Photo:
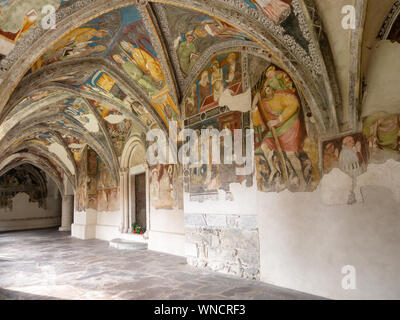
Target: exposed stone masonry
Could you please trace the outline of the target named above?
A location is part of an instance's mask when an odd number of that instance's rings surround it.
[[[186,233],[186,243],[185,248],[188,263],[194,266],[237,276],[248,279],[252,279],[259,280],[260,274],[259,237],[256,216],[223,215],[185,215]]]

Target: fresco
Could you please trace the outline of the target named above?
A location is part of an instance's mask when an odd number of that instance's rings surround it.
[[[55,62],[73,58],[95,57],[107,58],[125,73],[147,96],[156,111],[168,127],[170,121],[180,119],[180,112],[170,94],[162,67],[140,14],[135,6],[124,7],[98,17],[78,28],[73,30],[58,41],[32,67],[33,71]],[[53,80],[63,82],[84,90],[101,94],[123,103],[131,109],[138,109],[135,103],[137,99],[133,96],[129,96],[120,87],[113,77],[101,70],[95,72],[83,70],[79,72],[72,70]],[[145,126],[153,126],[154,122],[150,120],[150,114],[142,109],[134,112],[140,114]],[[70,2],[64,2],[63,6]]]
[[[80,162],[81,158],[81,153],[86,145],[86,144],[83,143],[78,139],[70,135],[62,135],[62,137],[64,140],[64,141],[72,153],[74,157],[74,159],[77,165]]]
[[[248,186],[252,185],[252,176],[238,176],[236,173],[237,164],[212,164],[212,151],[210,151],[209,160],[208,164],[191,165],[189,169],[188,190],[192,201],[203,201],[207,199],[213,199],[217,200],[220,192],[218,191],[225,191],[225,200],[233,200],[233,195],[231,194],[230,185],[233,183],[244,183]],[[244,126],[242,122],[242,112],[227,112],[218,116],[204,121],[197,125],[190,127],[199,135],[201,129],[216,129],[220,131],[227,129],[231,130],[233,136],[233,130],[243,128]],[[220,155],[222,160],[224,157],[224,152],[223,143],[221,144]],[[201,153],[201,144],[199,142],[198,149],[200,155]],[[212,150],[211,137],[210,139],[210,150]]]
[[[368,116],[363,119],[363,135],[367,141],[372,160],[383,161],[389,158],[400,160],[400,114],[390,114],[386,112],[377,112]]]
[[[362,134],[354,134],[329,141],[323,142],[323,163],[324,173],[329,173],[334,168],[338,168],[349,175],[353,177],[360,175],[366,171],[369,155],[368,151],[366,147],[365,139]]]
[[[42,184],[46,181],[45,175],[42,171],[30,165],[24,165],[8,171],[5,175],[0,177],[0,208],[5,208],[11,211],[13,208],[13,198],[19,193],[25,193],[29,195],[29,202],[38,203],[39,207],[43,207],[47,194],[46,186]],[[33,175],[32,171],[37,173]]]
[[[97,210],[97,187],[98,165],[98,158],[96,152],[89,148],[88,151],[88,157],[87,161],[88,161],[87,171],[88,177],[87,181],[88,185],[87,189],[88,197],[88,208],[91,209]]]
[[[258,189],[267,192],[278,192],[288,189],[294,192],[314,191],[318,183],[319,175],[314,171],[318,171],[318,154],[316,144],[311,138],[307,137],[300,100],[293,82],[287,73],[272,65],[266,69],[258,83],[253,89],[252,117],[255,133],[255,155]]]
[[[221,54],[213,57],[206,67],[202,71],[196,80],[192,85],[185,99],[185,117],[187,118],[219,106],[227,106],[235,110],[244,98],[244,104],[249,107],[251,102],[251,94],[249,89],[247,93],[243,93],[242,77],[241,56],[241,52],[229,52],[231,53]]]
[[[88,147],[85,147],[81,154],[81,160],[78,164],[77,184],[77,188],[75,194],[75,210],[78,212],[82,212],[86,211],[88,202],[88,175],[87,177],[88,163],[87,161],[88,157]]]
[[[92,20],[84,25],[73,30],[54,44],[52,48],[45,53],[35,64],[31,69],[34,71],[45,65],[73,58],[81,58],[91,56],[93,57],[98,56],[105,56],[109,47],[112,42],[115,35],[119,31],[121,19],[120,14],[118,10],[100,16]]]
[[[111,212],[119,210],[119,188],[115,184],[113,180],[110,172],[108,168],[102,160],[97,157],[98,163],[97,188],[97,210],[100,212]]]
[[[179,111],[170,95],[168,86],[166,83],[164,74],[158,57],[156,53],[140,14],[136,7],[132,6],[122,10],[122,31],[118,36],[113,47],[107,57],[112,61],[122,70],[146,93],[155,109],[164,121],[167,126],[169,121],[179,119]]]
[[[121,156],[126,139],[130,131],[132,124],[129,120],[127,120],[123,114],[109,106],[99,102],[91,100],[91,102],[97,110],[103,119],[110,134],[114,148],[115,148],[117,156]]]
[[[74,122],[79,122],[80,125],[84,126],[87,131],[94,133],[99,132],[100,128],[97,120],[95,116],[91,112],[88,107],[86,102],[81,98],[69,98],[64,101],[65,106],[62,112],[70,118]]]
[[[179,171],[176,165],[158,165],[150,168],[150,203],[153,208],[158,209],[165,209],[169,210],[176,209],[183,209],[183,186]]]
[[[28,31],[34,26],[39,23],[44,16],[42,13],[42,7],[46,5],[52,5],[56,8],[58,8],[61,0],[2,0],[0,3],[0,60],[8,55],[13,49],[18,41],[25,36]]]
[[[98,93],[125,105],[127,109],[131,111],[142,122],[145,127],[151,128],[157,125],[153,117],[146,108],[133,97],[126,95],[122,90],[114,79],[106,73],[102,71],[96,71],[89,76],[83,83],[79,83],[73,82],[71,84],[83,90],[90,92]],[[99,103],[93,100],[90,100],[93,105],[97,105]]]
[[[244,0],[249,6],[249,8],[253,8],[259,10],[264,15],[276,24],[280,24],[284,22],[290,15],[292,10],[291,7],[292,0]]]
[[[55,91],[41,91],[39,92],[34,94],[30,96],[26,97],[21,101],[20,101],[18,105],[13,108],[8,114],[6,118],[7,120],[9,119],[19,112],[25,109],[26,108],[32,108],[31,104],[39,101],[43,99],[48,99],[54,97],[55,97],[60,94],[61,94],[61,92]]]
[[[166,13],[171,34],[174,40],[174,47],[176,51],[182,72],[186,77],[190,72],[199,57],[206,49],[219,42],[225,40],[235,40],[233,39],[243,40],[247,39],[246,35],[224,22],[217,20],[206,15],[182,8],[169,6],[165,6]]]

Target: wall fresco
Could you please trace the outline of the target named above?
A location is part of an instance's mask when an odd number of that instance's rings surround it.
[[[183,192],[182,171],[175,165],[158,165],[156,166],[150,167],[150,203],[153,209],[164,209],[168,210],[179,209],[183,209]]]
[[[214,56],[200,74],[196,80],[192,85],[185,99],[185,117],[187,118],[219,106],[227,106],[232,109],[236,109],[243,99],[245,100],[245,105],[250,106],[251,100],[250,91],[243,93],[241,58],[241,52],[228,52],[230,53],[221,54]]]
[[[323,145],[323,158],[324,166],[323,164],[324,173],[329,173],[334,168],[338,168],[352,177],[357,177],[366,171],[369,158],[369,154],[365,139],[362,134],[354,134],[324,142]]]
[[[278,192],[287,189],[291,191],[313,191],[319,182],[318,165],[318,148],[316,142],[312,138],[307,137],[301,103],[293,82],[287,74],[275,66],[272,65],[266,69],[257,85],[253,89],[252,119],[255,131],[255,156],[257,172],[257,181],[259,190],[267,192]]]

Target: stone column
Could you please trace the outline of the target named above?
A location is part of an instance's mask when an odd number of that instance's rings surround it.
[[[74,196],[72,195],[67,195],[62,197],[62,209],[61,226],[58,231],[71,231],[71,227],[73,218],[74,206]]]
[[[125,168],[121,168],[120,171],[120,204],[121,208],[120,209],[122,214],[120,232],[123,233],[127,233],[129,229],[129,169]]]

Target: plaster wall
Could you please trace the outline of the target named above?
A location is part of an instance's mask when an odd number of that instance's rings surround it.
[[[400,44],[386,40],[384,41],[379,41],[373,49],[372,54],[374,58],[369,61],[366,78],[367,86],[365,101],[362,110],[362,116],[364,117],[380,111],[384,111],[393,114],[400,113],[400,97],[398,93],[398,86],[393,85],[398,82],[400,70]]]
[[[351,188],[351,178],[346,179],[339,170],[335,170],[324,177],[318,190],[313,193],[291,193],[287,191],[277,194],[257,193],[257,207],[260,243],[261,281],[334,299],[400,299],[400,280],[398,276],[400,269],[400,258],[398,249],[400,245],[399,200],[397,195],[400,164],[390,161],[384,164],[371,166],[366,173],[358,178],[357,192],[357,203],[349,206],[346,200]],[[356,271],[356,290],[343,290],[342,285],[343,277],[342,268],[348,265],[354,266]],[[373,177],[389,174],[398,174],[392,179],[386,179],[384,185]],[[324,183],[325,178],[337,184],[334,185]],[[393,172],[394,165],[398,166]]]
[[[149,237],[148,245],[150,250],[158,251],[181,256],[185,256],[184,243],[184,214],[183,210],[175,209],[176,210],[155,209],[152,207],[150,208]]]

